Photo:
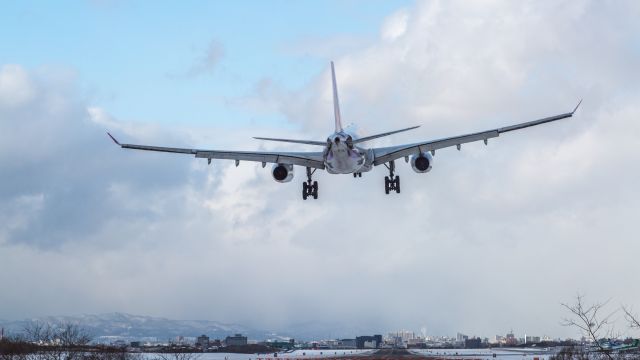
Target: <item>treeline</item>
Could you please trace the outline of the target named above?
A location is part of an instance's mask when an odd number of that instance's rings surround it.
[[[197,354],[188,353],[178,350],[174,352],[170,350],[165,354],[158,354],[152,357],[138,353],[127,352],[126,347],[99,345],[90,345],[92,338],[82,327],[75,324],[65,323],[52,325],[48,323],[34,322],[26,326],[21,334],[11,334],[0,340],[0,360],[193,360],[197,359]]]

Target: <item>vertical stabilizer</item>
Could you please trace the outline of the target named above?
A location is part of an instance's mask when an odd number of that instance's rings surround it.
[[[335,118],[335,132],[340,132],[343,130],[341,121],[341,117],[339,104],[337,87],[336,80],[334,64],[332,60],[331,65],[332,76],[333,92],[334,114]]]

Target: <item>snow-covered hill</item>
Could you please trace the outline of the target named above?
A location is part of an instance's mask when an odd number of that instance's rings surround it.
[[[90,314],[71,316],[48,316],[17,321],[0,321],[0,327],[4,327],[6,333],[15,334],[21,333],[29,323],[34,321],[47,323],[53,325],[68,323],[76,324],[83,328],[95,338],[108,337],[132,339],[139,338],[155,338],[161,341],[178,337],[176,336],[195,337],[204,334],[213,339],[223,339],[229,335],[240,333],[254,339],[262,339],[274,337],[274,333],[249,328],[241,325],[229,324],[206,320],[173,320],[165,318],[117,313],[107,313],[94,315]]]

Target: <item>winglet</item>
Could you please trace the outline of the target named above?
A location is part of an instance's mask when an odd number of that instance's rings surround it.
[[[120,146],[121,144],[108,132],[107,131],[108,136],[112,139],[114,143]]]
[[[579,102],[571,113],[573,115],[579,107],[581,105],[582,101],[582,100],[581,98]]]

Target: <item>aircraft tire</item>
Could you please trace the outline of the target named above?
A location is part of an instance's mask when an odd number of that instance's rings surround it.
[[[396,193],[400,193],[400,177],[398,176],[397,175],[395,181],[396,183],[395,185],[396,189]]]

